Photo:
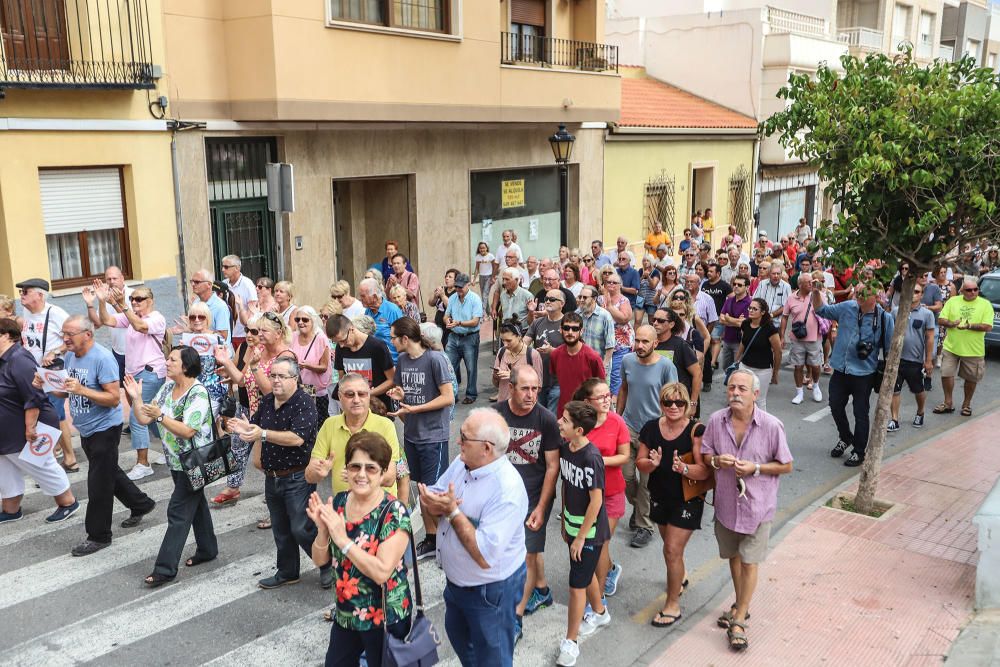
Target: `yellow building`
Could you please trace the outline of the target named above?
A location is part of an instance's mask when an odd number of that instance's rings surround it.
[[[343,277],[355,284],[368,266],[384,258],[384,241],[394,239],[417,268],[428,293],[450,266],[469,271],[474,247],[485,237],[495,251],[503,228],[514,228],[525,254],[556,255],[559,244],[600,235],[602,220],[604,122],[617,119],[620,88],[616,49],[603,45],[604,0],[368,0],[360,3],[343,0],[198,1],[164,0],[168,91],[172,112],[185,129],[176,135],[184,251],[187,267],[216,266],[227,252],[243,256],[245,273],[293,279],[298,303],[323,304],[331,281]],[[560,227],[558,174],[547,139],[561,122],[577,137],[569,169],[569,218],[566,230]],[[276,215],[267,210],[264,164],[277,161],[293,165],[295,211]]]
[[[607,247],[621,234],[630,240],[630,248],[641,254],[644,240],[658,220],[673,240],[674,255],[695,211],[712,209],[715,229],[711,237],[714,248],[719,246],[731,223],[746,243],[753,228],[752,212],[753,178],[756,164],[757,124],[753,119],[647,76],[643,68],[622,67],[621,118],[610,126],[605,147],[604,241]]]
[[[126,0],[70,3],[63,0],[4,0],[0,14],[0,293],[12,294],[16,282],[33,276],[51,280],[54,289],[76,287],[103,273],[108,264],[120,265],[127,278],[147,281],[176,275],[177,249],[170,153],[170,135],[159,100],[158,79],[164,60],[160,0]]]

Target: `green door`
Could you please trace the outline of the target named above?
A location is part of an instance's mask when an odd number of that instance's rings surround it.
[[[221,257],[231,254],[239,256],[242,262],[242,273],[254,280],[264,275],[274,279],[277,268],[274,216],[268,211],[266,198],[240,200],[212,202],[210,208],[212,223],[212,233],[215,252],[214,259],[216,275],[222,277]]]

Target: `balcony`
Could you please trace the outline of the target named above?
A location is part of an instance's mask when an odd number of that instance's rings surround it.
[[[918,59],[929,60],[932,58],[933,52],[933,44],[932,42],[920,40],[916,43],[914,51],[915,55]]]
[[[618,46],[521,34],[517,33],[503,32],[501,36],[501,60],[502,64],[535,65],[540,67],[563,68],[591,72],[618,72]]]
[[[825,38],[829,33],[829,27],[826,19],[768,6],[764,8],[765,16],[765,22],[768,26],[768,34],[793,34],[814,37]]]
[[[150,19],[147,0],[120,0],[113,2],[94,0],[0,0],[0,98],[6,88],[154,89]]]
[[[838,34],[838,41],[848,46],[853,56],[858,54],[855,52],[872,52],[881,51],[883,47],[883,31],[865,27],[848,27],[840,30]]]
[[[942,59],[946,61],[950,62],[954,60],[954,47],[950,45],[940,44],[938,48],[938,58]]]

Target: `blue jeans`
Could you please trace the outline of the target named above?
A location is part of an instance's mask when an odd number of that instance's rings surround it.
[[[449,640],[464,667],[510,667],[513,663],[513,657],[516,607],[522,596],[526,575],[526,567],[523,563],[516,572],[505,580],[472,587],[461,587],[448,582],[444,592],[446,608],[445,625]]]
[[[277,576],[282,580],[298,579],[300,571],[299,546],[307,555],[311,556],[311,546],[317,535],[317,529],[306,513],[309,496],[316,490],[316,485],[306,482],[303,470],[284,477],[275,478],[270,476],[265,476],[265,498],[272,525],[272,532],[277,550]]]
[[[447,347],[445,351],[455,370],[457,378],[461,377],[460,364],[464,359],[467,374],[466,381],[466,397],[474,399],[478,397],[477,383],[478,379],[478,363],[480,336],[479,331],[469,334],[460,334],[452,331],[448,339]]]
[[[561,392],[560,386],[557,383],[552,386],[547,388],[543,388],[539,401],[540,404],[554,414],[556,413]],[[557,419],[560,415],[556,415]]]
[[[612,354],[612,359],[611,370],[609,380],[609,387],[613,396],[617,396],[622,383],[622,375],[621,368],[623,359],[631,350],[623,348],[615,348]]]
[[[134,450],[148,449],[150,442],[150,426],[141,424],[136,418],[136,413],[134,409],[130,411],[129,423],[131,432],[131,445]],[[142,380],[142,399],[145,404],[151,402],[165,381],[152,372],[144,370],[134,376],[137,381]]]
[[[415,443],[404,438],[404,449],[410,470],[412,481],[429,485],[433,485],[448,466],[448,442]]]

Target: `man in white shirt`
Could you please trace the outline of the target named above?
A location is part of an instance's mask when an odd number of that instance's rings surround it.
[[[114,356],[118,363],[120,379],[123,383],[125,372],[126,328],[112,328],[110,332],[111,340],[111,348]],[[113,265],[106,268],[104,275],[108,287],[123,291],[126,303],[134,290],[126,284],[122,271],[119,267]],[[88,307],[88,317],[93,324],[95,331],[103,325],[101,315],[96,309]],[[103,307],[114,317],[117,313],[110,303],[103,303]],[[123,400],[123,411],[126,404]]]
[[[23,318],[22,341],[24,348],[30,352],[39,366],[62,368],[62,357],[66,349],[62,339],[62,326],[69,316],[67,312],[58,306],[47,304],[47,293],[51,290],[48,281],[37,277],[15,284],[20,291],[20,302],[23,308]],[[77,460],[71,441],[71,432],[65,409],[65,399],[56,398],[51,392],[46,395],[59,417],[61,434],[59,444],[64,454],[61,465],[68,472],[78,472]]]
[[[241,273],[241,260],[239,256],[233,255],[227,255],[221,259],[221,266],[225,281],[230,290],[238,296],[241,310],[245,308],[252,310],[258,300],[254,281],[250,279]],[[235,349],[246,339],[246,329],[243,322],[238,317],[232,332],[232,343]]]
[[[516,253],[518,264],[522,264],[524,259],[522,251],[518,244],[513,241],[513,230],[509,229],[502,232],[502,246],[497,253],[497,257],[505,257],[509,251],[513,251]]]
[[[784,306],[792,292],[789,284],[781,278],[783,268],[781,264],[775,263],[769,268],[769,278],[759,284],[753,296],[765,300],[771,313],[772,321],[776,328],[780,328]]]

